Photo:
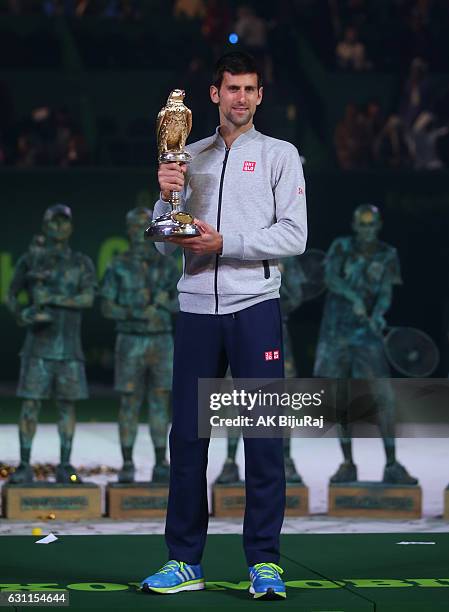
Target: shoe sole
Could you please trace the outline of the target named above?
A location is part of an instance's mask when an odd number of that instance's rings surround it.
[[[160,594],[174,594],[183,591],[196,591],[205,589],[205,582],[199,582],[194,584],[182,585],[177,586],[179,587],[170,588],[156,587],[152,587],[145,583],[141,588],[141,590],[147,593],[153,592]]]
[[[253,597],[254,599],[269,600],[286,600],[286,592],[275,591],[269,587],[265,593],[255,593],[254,589],[251,585],[249,592]]]

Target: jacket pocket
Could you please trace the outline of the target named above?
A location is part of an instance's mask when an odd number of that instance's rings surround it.
[[[268,260],[263,260],[264,273],[264,277],[265,279],[269,279],[270,277],[270,268]]]

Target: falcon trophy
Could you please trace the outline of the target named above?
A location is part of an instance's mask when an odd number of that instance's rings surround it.
[[[191,130],[192,124],[192,113],[183,103],[185,92],[179,89],[175,89],[169,95],[166,106],[162,108],[157,117],[157,127],[158,159],[159,163],[176,163],[181,164],[191,162],[191,155],[184,150],[186,140]],[[145,231],[146,238],[155,242],[162,242],[165,238],[176,237],[189,237],[201,235],[198,229],[193,223],[193,217],[190,213],[180,210],[181,199],[180,192],[171,191],[169,200],[172,210],[165,214],[156,218]]]

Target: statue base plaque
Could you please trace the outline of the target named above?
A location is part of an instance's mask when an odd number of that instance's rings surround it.
[[[106,490],[106,502],[107,516],[112,519],[155,518],[165,517],[166,513],[168,498],[168,485],[150,482],[137,482],[133,483],[109,483]]]
[[[4,485],[2,490],[3,514],[7,519],[25,520],[42,520],[51,519],[72,521],[73,520],[87,520],[101,518],[101,494],[100,487],[92,483],[68,484],[63,484],[47,482],[38,482],[25,485]]]
[[[286,488],[286,497],[285,516],[290,517],[296,517],[307,516],[309,513],[309,501],[308,488],[306,485],[299,483],[287,483]]]
[[[445,490],[444,512],[443,518],[446,520],[449,520],[449,485],[448,485]]]
[[[213,515],[218,518],[231,517],[243,517],[245,509],[245,482],[225,484],[214,484],[213,489]],[[287,483],[286,488],[286,497],[285,516],[296,517],[308,515],[309,511],[308,502],[308,488],[303,484],[291,483]]]
[[[394,518],[403,519],[411,519],[420,518],[422,514],[422,491],[420,485],[411,485],[389,484],[381,482],[358,481],[346,483],[329,483],[329,516],[346,517],[381,518],[390,519]]]
[[[227,484],[219,484],[215,483],[213,486],[212,510],[213,516],[218,518],[233,517],[243,517],[245,510],[245,484],[242,480],[238,482]]]

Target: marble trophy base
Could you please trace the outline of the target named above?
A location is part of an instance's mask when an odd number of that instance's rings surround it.
[[[352,517],[397,519],[412,519],[421,518],[422,512],[422,488],[418,485],[387,484],[382,482],[362,481],[345,483],[329,483],[329,506],[328,515],[336,517]]]
[[[6,518],[25,521],[30,520],[44,520],[51,519],[71,521],[96,519],[101,517],[101,491],[99,486],[92,483],[66,484],[42,482],[20,485],[3,485],[2,492],[3,514]]]
[[[241,482],[228,484],[213,484],[213,515],[218,518],[237,517],[243,517],[245,510],[245,482]],[[286,490],[286,497],[285,516],[296,517],[308,515],[309,511],[308,494],[308,489],[304,484],[291,483],[287,483]]]
[[[156,518],[165,517],[166,513],[168,498],[168,485],[149,482],[134,482],[132,483],[109,483],[106,490],[106,513],[109,518],[122,520],[138,518]]]
[[[444,519],[449,521],[449,485],[448,485],[445,490],[444,497],[444,513],[443,517]]]

